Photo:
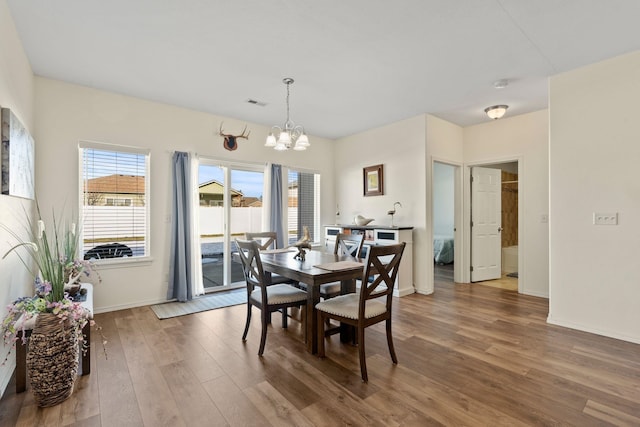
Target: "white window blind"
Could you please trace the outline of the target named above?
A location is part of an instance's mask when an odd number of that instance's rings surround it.
[[[149,196],[148,187],[149,153],[125,147],[89,143],[80,145],[82,210],[83,214],[82,231],[82,254],[85,259],[98,259],[149,256]]]
[[[319,241],[320,239],[320,181],[320,175],[316,173],[298,171],[290,169],[288,173],[288,226],[289,242],[291,243],[296,241],[302,237],[304,226],[308,227],[312,241]]]

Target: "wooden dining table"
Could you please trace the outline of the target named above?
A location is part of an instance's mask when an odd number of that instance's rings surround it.
[[[335,254],[314,250],[306,252],[305,261],[294,259],[295,252],[287,252],[279,251],[273,252],[261,251],[261,260],[263,268],[266,272],[276,273],[280,275],[303,283],[307,285],[306,324],[307,350],[313,354],[317,353],[318,340],[325,337],[318,337],[317,318],[315,306],[320,300],[319,288],[321,284],[339,281],[341,282],[341,293],[355,292],[355,280],[363,275],[364,262],[349,256]],[[349,329],[343,327],[341,333],[341,340],[346,341],[350,339]]]

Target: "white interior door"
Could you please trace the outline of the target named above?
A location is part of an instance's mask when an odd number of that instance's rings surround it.
[[[471,186],[471,282],[475,282],[500,278],[501,272],[501,170],[478,167],[471,167],[471,174],[472,179]]]

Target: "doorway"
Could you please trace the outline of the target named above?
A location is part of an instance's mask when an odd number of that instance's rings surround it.
[[[262,231],[262,196],[264,184],[264,171],[262,167],[251,165],[234,165],[201,159],[198,170],[199,226],[203,281],[205,292],[212,292],[245,286],[242,265],[232,259],[231,254],[235,249],[234,239],[243,238],[246,232]]]
[[[460,283],[465,281],[463,269],[464,264],[463,235],[462,221],[463,217],[463,190],[462,165],[445,159],[438,159],[434,157],[431,161],[431,218],[433,265],[432,273],[433,281],[447,284]]]
[[[436,161],[433,164],[433,203],[432,222],[433,226],[434,282],[445,283],[454,283],[455,239],[455,178],[456,166]]]
[[[500,236],[497,255],[500,268],[496,278],[491,280],[474,280],[472,271],[472,281],[479,284],[497,287],[503,289],[517,291],[519,287],[519,193],[519,161],[514,161],[503,162],[478,165],[489,170],[495,170],[499,175],[499,203]],[[474,234],[472,230],[470,246],[471,265],[474,265],[473,257],[481,242],[474,240]],[[474,209],[472,196],[470,210]],[[472,213],[472,224],[474,222]]]

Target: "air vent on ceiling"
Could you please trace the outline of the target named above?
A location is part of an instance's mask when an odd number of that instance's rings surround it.
[[[267,105],[267,103],[259,101],[252,99],[247,99],[246,102],[252,104],[257,105],[263,107]]]

